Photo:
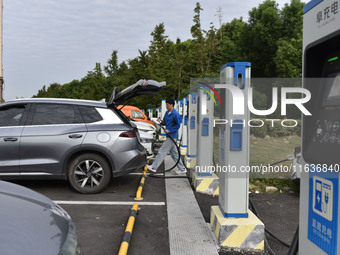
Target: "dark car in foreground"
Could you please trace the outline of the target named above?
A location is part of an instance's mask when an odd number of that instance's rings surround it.
[[[42,179],[67,179],[74,189],[82,193],[98,193],[105,189],[113,176],[123,175],[141,168],[146,164],[146,152],[140,142],[138,130],[134,124],[116,107],[122,102],[135,96],[148,94],[152,95],[156,94],[165,86],[165,82],[161,83],[142,80],[122,91],[115,88],[108,103],[87,100],[38,98],[13,100],[0,104],[0,179],[23,179],[27,178]]]
[[[48,198],[38,193],[31,190],[15,184],[0,181],[0,204],[1,208],[0,213],[0,253],[8,255],[80,255],[81,253],[77,239],[74,225],[68,213]]]

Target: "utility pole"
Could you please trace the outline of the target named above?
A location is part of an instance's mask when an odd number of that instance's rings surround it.
[[[222,28],[222,22],[223,14],[223,10],[220,6],[217,10],[217,14],[214,15],[217,16],[218,16],[220,28],[220,36],[221,38],[220,37],[221,41],[223,37]]]
[[[3,77],[3,0],[0,0],[0,104],[3,100],[3,86],[4,82]]]

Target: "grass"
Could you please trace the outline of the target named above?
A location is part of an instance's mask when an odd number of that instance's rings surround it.
[[[266,166],[282,160],[287,159],[287,155],[293,154],[296,147],[301,145],[301,137],[297,136],[275,137],[259,138],[252,136],[250,138],[250,166]],[[292,191],[297,192],[299,188],[290,178],[291,173],[290,168],[292,161],[287,161],[276,165],[275,170],[279,170],[285,167],[285,170],[289,170],[289,172],[280,171],[276,172],[256,173],[250,173],[250,190],[253,191],[257,190],[261,192],[265,192],[267,186],[273,186],[284,192]],[[216,163],[218,163],[219,151],[219,136],[214,136],[214,158]]]

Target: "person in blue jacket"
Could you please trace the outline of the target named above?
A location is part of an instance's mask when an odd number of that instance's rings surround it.
[[[180,116],[178,112],[174,109],[175,101],[172,99],[166,99],[166,109],[167,109],[162,122],[159,118],[157,121],[162,124],[166,126],[165,132],[167,136],[171,136],[176,142],[178,138],[178,130],[180,127],[181,122],[180,121]],[[179,157],[177,147],[170,138],[167,138],[159,150],[158,154],[156,156],[152,165],[147,165],[148,171],[156,172],[157,169],[163,161],[165,157],[169,151],[172,158],[176,163]],[[179,170],[175,170],[176,174],[186,174],[186,169],[181,159],[180,159],[177,166]]]

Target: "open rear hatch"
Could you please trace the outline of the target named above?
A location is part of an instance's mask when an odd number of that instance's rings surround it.
[[[152,80],[139,80],[139,81],[132,85],[126,88],[122,91],[117,87],[115,87],[109,100],[108,105],[118,105],[127,100],[140,95],[155,95],[166,86],[166,82],[159,82]]]

